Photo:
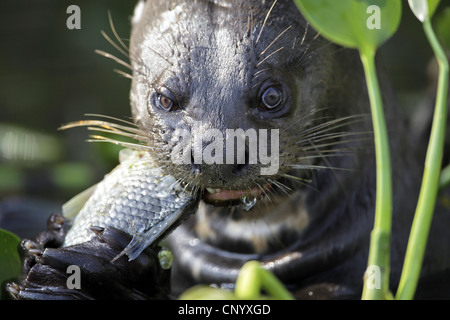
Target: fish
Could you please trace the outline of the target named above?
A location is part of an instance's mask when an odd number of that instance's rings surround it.
[[[164,174],[163,170],[154,161],[149,151],[126,148],[120,151],[119,158],[119,164],[98,183],[73,198],[63,205],[62,210],[63,215],[71,221],[72,225],[65,238],[63,247],[75,245],[91,240],[94,235],[91,228],[99,228],[114,227],[129,234],[133,237],[130,242],[112,262],[126,254],[130,261],[136,259],[144,249],[160,240],[190,215],[194,212],[199,200],[195,193],[184,186],[172,176]]]

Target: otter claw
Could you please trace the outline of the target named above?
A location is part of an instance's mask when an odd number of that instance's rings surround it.
[[[29,253],[36,257],[41,256],[43,251],[39,249],[31,249],[27,251],[29,252]]]
[[[94,234],[98,236],[102,235],[105,229],[105,228],[97,226],[92,226],[91,228],[90,226],[90,230],[95,233]]]
[[[47,222],[47,227],[49,231],[52,230],[59,230],[63,227],[65,220],[63,216],[59,214],[52,214],[49,218]]]
[[[14,299],[19,299],[20,295],[20,293],[21,289],[19,285],[13,282],[12,283],[8,283],[6,286],[6,289],[9,293]]]
[[[43,247],[34,241],[29,239],[23,239],[21,243],[21,247],[25,256],[34,256],[36,257],[42,255],[43,251]]]
[[[25,239],[21,242],[21,246],[24,250],[29,251],[37,248],[38,247],[37,243],[29,239]]]

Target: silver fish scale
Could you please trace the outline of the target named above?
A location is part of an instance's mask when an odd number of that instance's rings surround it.
[[[95,226],[104,227],[111,226],[126,232],[134,237],[130,245],[135,246],[136,253],[130,255],[129,251],[125,252],[133,259],[172,224],[178,219],[195,200],[189,192],[184,190],[173,177],[163,175],[161,168],[157,167],[149,154],[145,152],[125,150],[125,159],[99,183],[95,187],[91,195],[73,221],[73,225],[66,236],[64,246],[82,243],[90,240],[95,235],[89,228]]]

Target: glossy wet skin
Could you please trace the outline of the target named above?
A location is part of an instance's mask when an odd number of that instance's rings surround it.
[[[367,126],[367,121],[347,120],[326,126],[320,132],[317,126],[330,121],[367,112],[365,103],[357,104],[358,98],[352,97],[354,104],[346,104],[350,99],[346,94],[332,90],[345,62],[336,55],[342,50],[321,39],[305,22],[291,1],[280,1],[271,9],[273,2],[249,1],[148,1],[142,12],[135,17],[130,47],[130,57],[134,70],[131,98],[134,121],[148,132],[149,145],[156,148],[157,161],[170,174],[203,193],[204,200],[216,205],[201,204],[194,221],[190,221],[192,231],[209,253],[196,253],[199,263],[186,263],[190,273],[209,273],[211,269],[203,255],[218,254],[220,259],[213,259],[222,270],[211,276],[232,281],[234,269],[250,257],[259,258],[261,253],[280,266],[288,265],[303,255],[296,251],[289,253],[288,248],[297,247],[308,233],[304,229],[318,217],[311,217],[306,202],[310,196],[317,197],[316,187],[321,183],[319,178],[323,173],[328,180],[338,178],[344,182],[352,176],[339,171],[333,173],[323,170],[309,169],[309,165],[358,169],[357,157],[327,156],[327,149],[333,154],[349,154],[343,150],[351,143],[352,155],[358,147],[356,141],[337,143],[345,138],[335,135],[352,130],[362,131],[361,126]],[[174,165],[169,155],[174,146],[171,140],[174,129],[186,128],[195,135],[195,130],[220,129],[280,129],[279,169],[276,175],[260,175],[260,164],[200,164]],[[259,191],[260,200],[249,212],[234,205],[239,190],[262,190],[264,185],[269,191]],[[211,201],[211,194],[206,187],[221,190],[216,196],[222,195],[221,201]],[[358,76],[340,79],[339,85],[351,85],[358,80]],[[189,260],[188,247],[180,251],[180,264]],[[322,140],[314,140],[314,135],[325,134]],[[238,256],[220,261],[230,254]],[[333,198],[338,194],[333,186]],[[315,237],[323,232],[314,231]],[[324,192],[329,186],[319,188]]]
[[[203,199],[195,216],[175,231],[168,239],[175,258],[173,271],[174,295],[197,283],[213,283],[221,285],[233,283],[242,264],[251,259],[257,259],[287,284],[301,298],[313,291],[322,297],[359,297],[366,261],[375,200],[375,172],[370,118],[366,117],[370,112],[362,69],[356,52],[338,47],[321,38],[303,19],[291,0],[271,1],[167,1],[151,0],[135,12],[130,47],[130,57],[134,70],[130,97],[135,122],[148,133],[148,145],[155,148],[156,161],[170,174],[201,194]],[[279,129],[279,169],[275,175],[260,175],[261,164],[174,164],[170,155],[176,143],[172,140],[174,130],[182,128],[194,134],[214,128],[223,132],[227,129]],[[413,212],[413,203],[405,199],[417,192],[415,166],[409,159],[393,160],[393,171],[409,171],[409,180],[395,179],[394,196],[404,213]],[[407,144],[403,142],[402,126],[398,123],[390,95],[385,93],[388,123],[398,134],[391,137],[391,143],[396,146],[393,156],[406,154]],[[407,229],[398,231],[394,240],[393,261],[399,262],[407,237]],[[260,199],[249,212],[236,204],[246,191]],[[395,217],[394,228],[409,224],[410,216],[403,213]],[[193,146],[191,158],[197,148],[206,148],[210,140],[204,140],[202,146]],[[393,268],[392,272],[396,277],[398,270]]]

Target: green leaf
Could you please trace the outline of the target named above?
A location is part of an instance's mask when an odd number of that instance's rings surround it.
[[[440,2],[440,0],[427,0],[428,5],[429,9],[429,17],[431,18],[434,14]]]
[[[450,51],[450,7],[446,7],[435,19],[436,27],[436,31],[442,43],[448,51],[449,49]]]
[[[436,9],[440,2],[440,0],[408,0],[411,9],[417,18],[423,23],[426,19],[430,19],[433,15]]]
[[[0,284],[9,279],[19,276],[21,269],[21,260],[17,250],[20,240],[17,236],[10,232],[2,229],[0,229]]]
[[[295,0],[295,2],[305,17],[318,32],[323,36],[329,40],[344,46],[352,48],[357,48],[363,51],[367,49],[373,50],[378,47],[393,35],[397,29],[401,19],[401,0],[395,0]]]

